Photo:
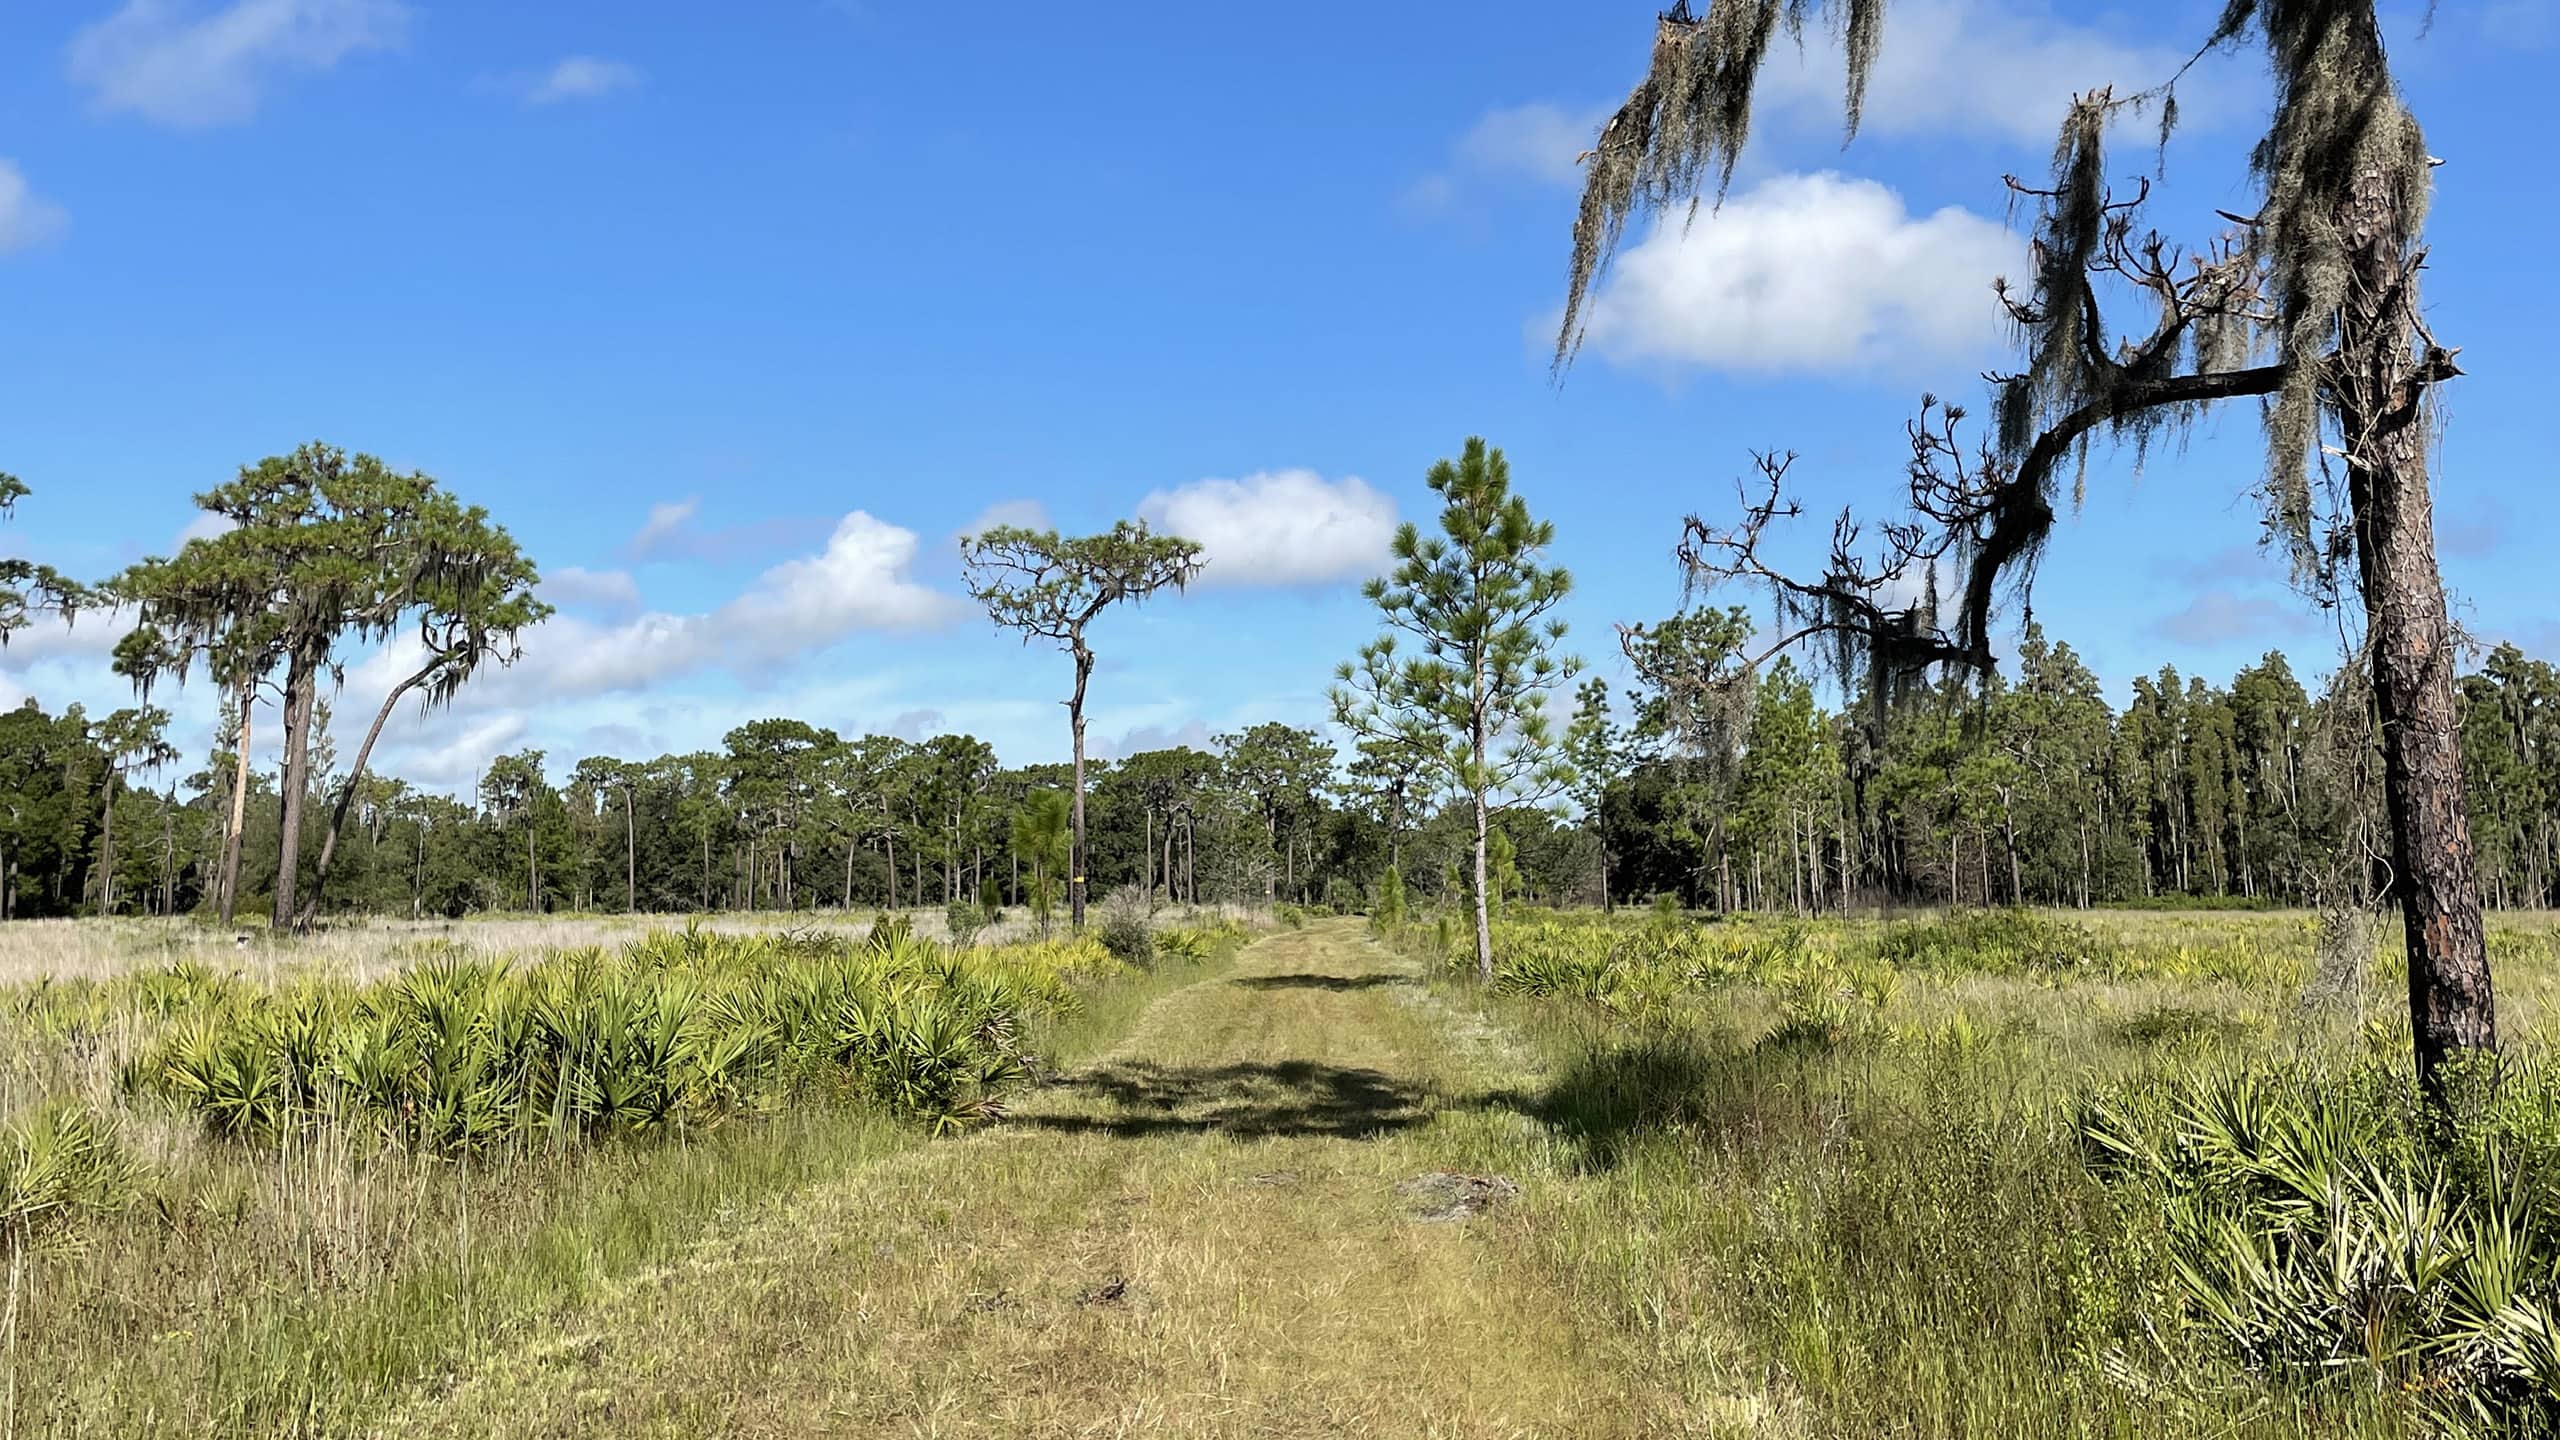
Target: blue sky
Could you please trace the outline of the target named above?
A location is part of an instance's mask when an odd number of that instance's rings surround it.
[[[456,786],[501,748],[636,754],[709,744],[737,721],[782,712],[847,731],[968,729],[1017,762],[1062,756],[1064,660],[996,636],[959,600],[954,535],[991,514],[1093,529],[1138,512],[1210,542],[1209,583],[1105,624],[1092,730],[1110,752],[1264,720],[1320,721],[1327,673],[1374,628],[1355,592],[1395,518],[1429,519],[1422,473],[1474,432],[1499,443],[1579,580],[1573,645],[1609,669],[1613,623],[1661,616],[1680,600],[1670,549],[1684,513],[1726,514],[1752,448],[1799,450],[1796,488],[1817,518],[1853,500],[1882,515],[1897,496],[1903,421],[1924,389],[1970,401],[2005,351],[1987,280],[2020,269],[1999,176],[2040,171],[2063,97],[2082,84],[2157,80],[2217,6],[1898,0],[1865,134],[1844,151],[1827,47],[1777,62],[1732,200],[1685,234],[1631,235],[1581,361],[1559,388],[1545,365],[1573,202],[1573,154],[1643,65],[1655,4],[965,7],[874,0],[512,5],[383,0],[105,0],[9,7],[0,43],[0,464],[36,488],[0,542],[93,576],[179,542],[190,492],[313,437],[426,470],[509,525],[543,566],[562,616],[451,713],[392,731],[392,770]],[[2455,0],[2426,34],[2395,11],[2395,61],[2439,157],[2428,314],[2472,373],[2448,393],[2438,520],[2460,616],[2475,634],[2560,654],[2537,541],[2556,519],[2540,432],[2554,319],[2540,133],[2525,111],[2560,35],[2556,0]],[[2256,417],[2235,409],[2139,474],[2103,456],[2045,562],[2036,614],[2122,693],[2132,674],[2168,662],[2218,678],[2273,645],[2324,671],[2336,638],[2255,552]],[[2246,56],[2199,67],[2153,218],[2192,239],[2250,200],[2242,157],[2265,105],[2258,67]],[[101,655],[111,626],[22,635],[0,661],[0,698],[118,703]],[[368,714],[394,657],[352,657],[341,714]],[[2117,169],[2148,170],[2148,140],[2124,136]],[[200,740],[211,700],[176,702]]]

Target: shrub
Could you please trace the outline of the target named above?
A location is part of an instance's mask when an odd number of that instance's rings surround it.
[[[76,1103],[64,1101],[43,1105],[0,1126],[0,1244],[59,1244],[71,1222],[83,1215],[118,1210],[133,1199],[140,1169],[125,1152],[113,1122]]]
[[[1372,928],[1382,934],[1392,934],[1402,926],[1406,917],[1407,905],[1404,885],[1399,867],[1391,865],[1382,874],[1377,884],[1370,917]]]
[[[2560,1078],[2529,1066],[2513,1068],[2448,1134],[2398,1068],[2369,1064],[2349,1073],[2198,1067],[2096,1093],[2083,1102],[2079,1125],[2092,1167],[2160,1217],[2178,1316],[2251,1369],[2311,1381],[2352,1369],[2420,1401],[2446,1430],[2547,1434],[2560,1424],[2560,1223]]]
[[[991,917],[979,901],[972,899],[953,899],[946,907],[946,923],[952,943],[963,949],[974,947],[977,934],[991,923]]]
[[[1156,957],[1156,937],[1143,905],[1115,900],[1103,907],[1097,934],[1104,948],[1124,963],[1141,967],[1152,966]]]
[[[903,924],[884,922],[862,943],[822,932],[740,937],[696,929],[650,935],[619,950],[562,950],[525,966],[445,954],[372,984],[314,980],[286,991],[203,989],[204,1005],[180,1013],[128,1070],[129,1086],[176,1101],[218,1135],[262,1139],[326,1121],[370,1130],[386,1144],[461,1151],[537,1134],[580,1139],[711,1122],[815,1090],[871,1099],[947,1128],[998,1114],[1004,1093],[1028,1075],[1024,1020],[1073,1005],[1067,979],[1113,963],[1087,941],[989,952],[959,950],[915,939]]]

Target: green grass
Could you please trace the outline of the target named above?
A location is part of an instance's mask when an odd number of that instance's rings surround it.
[[[2384,979],[2364,997],[2374,1024],[2303,1017],[2292,1003],[2312,964],[2303,917],[1965,915],[1899,923],[1666,925],[1658,918],[1549,917],[1503,930],[1497,995],[1488,1001],[1462,979],[1464,956],[1437,955],[1453,1003],[1478,1004],[1545,1062],[1529,1101],[1548,1128],[1537,1149],[1488,1150],[1485,1166],[1550,1158],[1572,1183],[1531,1192],[1540,1211],[1523,1236],[1578,1301],[1683,1358],[1702,1387],[1762,1397],[1759,1432],[1833,1436],[2544,1434],[2560,1419],[2560,1369],[2549,1341],[2560,1218],[2560,1082],[2538,1063],[2539,1037],[2514,1030],[2512,1073],[2449,1142],[2430,1135],[2410,1091]],[[2503,977],[2531,1014],[2551,983],[2548,931],[2505,927]]]
[[[1237,958],[1231,937],[1158,934],[1154,968],[1017,955],[1069,980],[1074,1003],[1023,1008],[1007,1117],[948,1141],[864,1088],[786,1084],[658,1126],[510,1130],[507,1142],[454,1148],[317,1103],[236,1136],[136,1076],[211,987],[252,1008],[316,982],[297,971],[257,984],[142,974],[0,994],[0,1083],[22,1108],[0,1135],[0,1223],[13,1257],[10,1420],[24,1434],[523,1434],[2102,1436],[2549,1435],[2560,1393],[2550,1324],[2560,1243],[2560,1089],[2541,1028],[2560,974],[2549,917],[2498,917],[2492,927],[2510,1066],[2446,1124],[2411,1098],[2388,934],[2332,1007],[2305,1012],[2316,925],[2287,912],[2118,911],[1822,920],[1519,914],[1500,931],[1495,991],[1475,987],[1457,926],[1417,920],[1375,944],[1361,922],[1306,915]],[[1518,1197],[1465,1224],[1419,1224],[1398,1185],[1438,1170],[1508,1178]],[[362,983],[391,988],[422,969],[414,954]]]

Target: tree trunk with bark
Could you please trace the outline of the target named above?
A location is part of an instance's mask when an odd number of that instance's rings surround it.
[[[307,646],[297,649],[290,659],[285,700],[278,869],[271,913],[271,927],[279,932],[291,929],[297,920],[296,900],[300,832],[308,784],[309,734],[316,702],[317,673],[324,656]]]
[[[2427,381],[2421,374],[2416,283],[2418,265],[2400,184],[2377,165],[2355,176],[2339,223],[2349,249],[2349,293],[2340,317],[2337,370],[2329,379],[2344,441],[2362,594],[2368,617],[2375,711],[2381,729],[2386,805],[2392,831],[2393,887],[2404,921],[2414,1055],[2429,1093],[2441,1093],[2441,1066],[2456,1051],[2496,1048],[2494,1001],[2460,759],[2454,646],[2433,539],[2426,447]],[[2380,34],[2369,8],[2343,23],[2370,49],[2375,74],[2383,71]]]
[[[234,779],[218,880],[220,921],[227,928],[235,922],[242,854],[255,696],[255,678],[242,682],[240,701],[240,717]]]
[[[1078,635],[1074,647],[1076,678],[1070,707],[1073,744],[1073,769],[1070,872],[1068,883],[1071,926],[1080,933],[1085,927],[1087,896],[1087,851],[1085,798],[1086,752],[1086,728],[1084,701],[1095,659]]]

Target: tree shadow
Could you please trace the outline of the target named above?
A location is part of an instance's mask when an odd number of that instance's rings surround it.
[[[1070,1133],[1096,1133],[1131,1138],[1170,1134],[1215,1132],[1241,1137],[1303,1137],[1358,1138],[1404,1130],[1419,1124],[1430,1115],[1430,1097],[1422,1088],[1376,1070],[1293,1060],[1185,1067],[1131,1061],[1100,1066],[1076,1076],[1065,1088],[1090,1097],[1111,1113],[1092,1115],[1038,1115],[1018,1117],[1018,1124]]]
[[[1603,1171],[1618,1168],[1648,1136],[1677,1131],[1746,1138],[1756,1145],[1784,1146],[1795,1134],[1811,1145],[1837,1121],[1824,1081],[1843,1054],[1826,1043],[1781,1033],[1737,1049],[1697,1035],[1661,1032],[1629,1036],[1576,1056],[1541,1092],[1499,1091],[1483,1097],[1485,1105],[1513,1110],[1534,1119],[1575,1147],[1585,1168]]]
[[[1374,974],[1350,977],[1308,973],[1292,973],[1277,975],[1238,978],[1229,982],[1243,988],[1266,991],[1301,989],[1335,992],[1351,992],[1398,986],[1410,986],[1418,983],[1408,976]]]

